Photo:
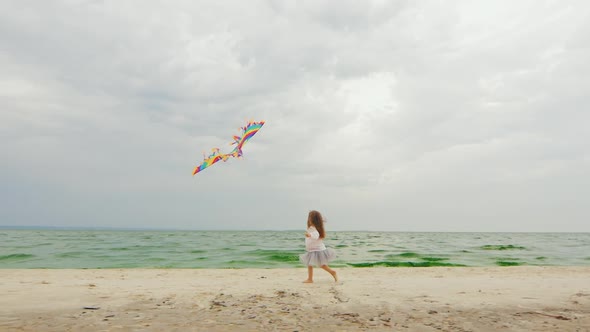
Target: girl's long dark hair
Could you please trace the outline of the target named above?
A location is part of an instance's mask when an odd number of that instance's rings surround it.
[[[315,227],[319,234],[321,239],[325,238],[324,221],[322,216],[319,211],[313,210],[309,212],[307,226],[309,227],[313,225]]]

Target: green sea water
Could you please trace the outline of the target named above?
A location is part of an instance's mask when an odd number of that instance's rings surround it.
[[[305,251],[303,231],[125,231],[71,230],[0,230],[0,268],[245,268],[277,268],[302,267],[297,256]],[[414,233],[392,232],[334,232],[329,233],[325,243],[336,250],[338,257],[331,265],[335,267],[370,267],[489,266],[541,265],[590,266],[590,233]]]

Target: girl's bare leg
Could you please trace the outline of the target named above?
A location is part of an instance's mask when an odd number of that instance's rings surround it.
[[[313,266],[308,266],[308,276],[307,280],[304,281],[304,283],[313,283]]]
[[[332,270],[329,266],[325,265],[323,265],[320,267],[326,271],[331,274],[336,282],[338,281],[338,279],[336,271]]]

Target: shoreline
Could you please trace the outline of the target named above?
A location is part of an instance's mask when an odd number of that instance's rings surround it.
[[[167,330],[228,331],[282,330],[291,331],[327,330],[352,331],[356,330],[459,331],[556,331],[590,331],[590,267],[538,266],[518,266],[512,267],[336,268],[340,282],[335,283],[330,275],[320,269],[315,269],[315,283],[302,284],[306,276],[306,268],[240,269],[0,269],[0,331],[52,331],[75,330],[106,331]]]

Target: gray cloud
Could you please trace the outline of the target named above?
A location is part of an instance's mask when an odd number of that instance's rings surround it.
[[[330,219],[330,229],[355,229],[429,231],[590,231],[587,225],[588,209],[583,199],[589,195],[590,137],[585,127],[590,119],[590,64],[590,6],[583,1],[461,2],[316,1],[194,2],[150,2],[50,1],[44,2],[6,1],[0,14],[0,150],[1,154],[0,225],[35,225],[269,229],[302,228],[308,209],[320,209]],[[231,138],[248,119],[268,121],[259,134],[245,147],[245,159],[220,163],[191,178],[190,171],[213,146],[229,150]]]

